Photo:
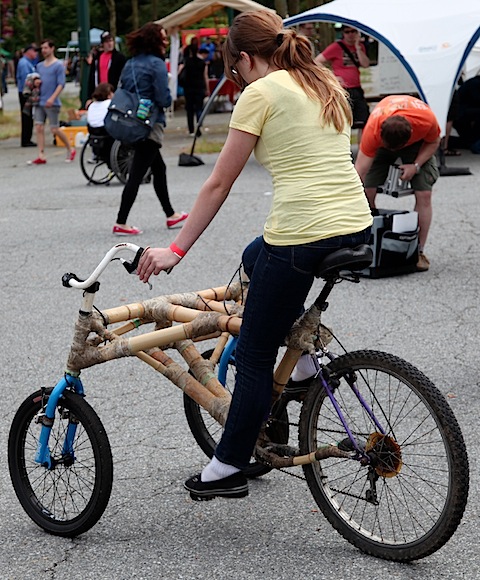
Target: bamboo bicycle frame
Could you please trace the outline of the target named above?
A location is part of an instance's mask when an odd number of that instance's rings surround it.
[[[100,311],[94,311],[93,302],[98,286],[85,292],[76,325],[65,376],[57,385],[51,395],[42,421],[43,427],[36,459],[38,463],[49,464],[48,438],[58,400],[65,388],[70,387],[79,392],[84,392],[79,376],[81,370],[110,360],[128,356],[135,356],[162,374],[195,401],[224,427],[232,395],[217,379],[214,368],[230,335],[239,335],[243,307],[240,302],[247,290],[245,282],[237,282],[230,285],[191,293],[169,295]],[[313,305],[293,327],[288,339],[288,347],[274,374],[273,402],[280,396],[300,355],[306,350],[315,353],[313,338],[318,332],[320,324],[320,311]],[[305,456],[279,457],[274,453],[262,452],[262,457],[274,467],[284,467],[310,463],[329,456],[349,456],[337,447],[328,445]],[[211,360],[204,360],[194,343],[213,338],[219,338]],[[123,336],[147,323],[154,323],[156,330],[128,338]],[[167,348],[176,348],[187,364],[187,371],[165,353]],[[124,323],[109,331],[108,325]],[[329,331],[322,327],[324,333]]]
[[[166,377],[206,410],[223,426],[227,416],[230,396],[213,372],[213,366],[217,362],[230,335],[238,336],[240,330],[243,307],[239,302],[242,296],[246,294],[247,288],[245,284],[238,282],[231,285],[190,293],[169,295],[104,310],[99,314],[92,311],[93,295],[86,295],[76,325],[74,338],[67,365],[67,373],[77,377],[81,370],[99,363],[125,356],[136,356]],[[274,382],[275,397],[280,395],[300,355],[303,350],[290,348],[275,373]],[[219,337],[211,362],[204,360],[193,343]],[[163,348],[176,348],[188,365],[187,371],[166,354]],[[147,323],[155,323],[156,330],[128,338],[123,338],[126,334]],[[109,332],[107,326],[119,323],[124,323]],[[97,335],[92,340],[91,333]]]

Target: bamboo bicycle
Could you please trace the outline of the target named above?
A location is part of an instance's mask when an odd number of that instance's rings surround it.
[[[310,491],[324,515],[339,533],[362,551],[378,557],[398,561],[409,561],[431,555],[448,541],[460,523],[467,500],[469,481],[468,459],[460,428],[445,398],[419,370],[395,356],[376,351],[364,350],[335,356],[326,348],[331,336],[319,317],[328,305],[327,298],[336,283],[342,280],[359,281],[351,270],[361,270],[369,264],[372,250],[367,246],[333,252],[322,263],[316,273],[326,281],[317,299],[292,328],[286,340],[287,349],[275,371],[271,415],[259,438],[249,471],[252,477],[276,469],[301,465]],[[121,260],[128,272],[134,272],[143,249],[130,243],[118,244],[110,250],[85,282],[70,273],[63,276],[63,285],[85,290],[64,377],[52,388],[42,388],[28,397],[16,413],[10,431],[8,447],[10,475],[19,501],[31,519],[49,533],[69,538],[85,532],[98,521],[107,506],[112,488],[113,464],[109,440],[99,417],[85,399],[80,370],[119,357],[136,356],[178,386],[192,402],[193,410],[202,408],[222,426],[226,420],[231,394],[217,378],[216,365],[219,360],[220,375],[234,368],[233,349],[228,339],[239,334],[243,301],[248,285],[243,279],[225,287],[160,297],[98,312],[93,305],[101,273],[120,252],[135,252],[134,261]],[[307,350],[317,362],[318,374],[298,390],[288,379],[300,355]],[[298,431],[298,446],[289,445],[288,404],[293,400],[302,401]],[[213,451],[210,431],[202,419],[197,422],[197,441],[209,442],[204,449],[210,455]],[[210,338],[219,338],[216,348],[204,359],[194,344]],[[127,338],[123,335],[150,322],[156,329]],[[186,364],[186,369],[167,355],[167,348],[177,349]]]

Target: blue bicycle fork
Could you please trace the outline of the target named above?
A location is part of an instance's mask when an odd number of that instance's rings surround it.
[[[49,469],[53,469],[54,467],[48,444],[51,431],[54,421],[55,413],[58,403],[66,388],[70,388],[82,396],[84,392],[82,383],[80,379],[66,373],[63,378],[57,383],[49,397],[48,402],[43,415],[39,416],[42,425],[35,457],[35,462]],[[70,422],[65,435],[62,452],[62,457],[68,456],[74,459],[73,450],[73,443],[76,433],[77,423]]]
[[[235,358],[233,354],[235,350],[238,341],[238,337],[231,336],[226,345],[223,351],[219,361],[218,372],[218,378],[219,382],[224,386],[226,385],[226,381],[229,362],[235,364]]]

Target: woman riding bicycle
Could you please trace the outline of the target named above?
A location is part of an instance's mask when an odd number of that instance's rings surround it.
[[[202,472],[184,484],[193,499],[204,500],[216,497],[242,497],[248,494],[248,483],[241,470],[248,465],[262,424],[268,416],[272,393],[273,371],[278,349],[298,315],[313,283],[315,267],[330,253],[344,247],[354,247],[368,241],[372,218],[361,182],[353,166],[350,148],[351,109],[345,92],[330,71],[314,63],[309,40],[292,29],[283,29],[281,17],[266,11],[242,13],[235,18],[224,46],[225,75],[244,89],[232,114],[228,137],[211,175],[201,189],[196,202],[183,228],[169,248],[150,248],[145,251],[138,268],[139,278],[146,283],[151,276],[178,264],[209,224],[227,197],[233,184],[254,150],[257,160],[271,173],[274,186],[273,202],[261,237],[253,241],[244,251],[243,263],[250,282],[236,354],[236,384],[224,432],[212,460]]]

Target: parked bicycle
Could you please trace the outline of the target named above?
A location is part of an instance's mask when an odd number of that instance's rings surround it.
[[[326,348],[333,335],[319,321],[333,287],[342,280],[360,281],[354,270],[364,269],[372,259],[369,245],[353,249],[342,249],[327,256],[315,273],[326,281],[318,297],[291,329],[282,359],[275,369],[271,414],[259,438],[249,471],[250,476],[301,465],[312,496],[330,523],[346,539],[366,553],[385,559],[405,562],[428,556],[443,546],[458,528],[466,505],[469,485],[469,466],[461,430],[445,398],[422,372],[396,356],[367,349],[335,356]],[[238,336],[248,282],[241,279],[221,288],[164,296],[97,312],[93,305],[102,272],[123,251],[136,253],[132,262],[120,258],[128,272],[134,272],[144,249],[129,243],[114,245],[86,280],[65,273],[62,285],[84,290],[65,375],[54,388],[42,388],[26,398],[15,415],[9,434],[8,455],[11,479],[19,501],[30,518],[47,532],[71,538],[90,529],[101,517],[109,501],[113,477],[113,463],[109,440],[100,419],[86,400],[80,373],[84,368],[121,357],[137,356],[184,391],[190,427],[205,453],[212,454],[216,440],[212,427],[204,421],[205,412],[223,426],[231,398],[226,374],[235,369],[233,337]],[[317,376],[296,385],[288,378],[303,352],[310,352],[317,367]],[[297,447],[291,444],[289,410],[293,401],[301,402]],[[216,349],[202,356],[195,345],[212,338],[218,338]],[[154,330],[128,338],[123,335],[147,324],[155,324]],[[176,348],[186,365],[175,362],[165,350]]]

